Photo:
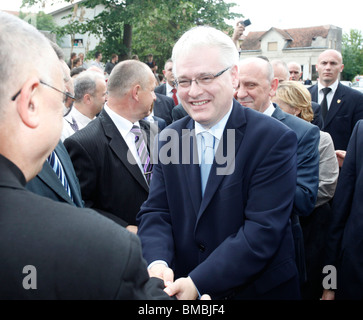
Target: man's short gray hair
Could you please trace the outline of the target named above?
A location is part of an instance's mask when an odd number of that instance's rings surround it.
[[[191,29],[182,35],[182,37],[178,40],[173,49],[172,56],[172,60],[174,61],[173,68],[173,72],[177,77],[177,71],[176,66],[179,58],[184,56],[193,49],[202,47],[215,48],[220,49],[220,56],[221,62],[224,67],[231,67],[238,64],[239,59],[239,55],[236,47],[232,40],[228,35],[223,32],[212,27],[206,26],[199,26]]]
[[[74,81],[74,85],[75,101],[78,102],[82,101],[84,95],[89,94],[93,97],[96,92],[97,88],[97,80],[101,80],[105,81],[104,75],[100,73],[95,71],[83,71]]]

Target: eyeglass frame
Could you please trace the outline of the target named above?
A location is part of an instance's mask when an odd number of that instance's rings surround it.
[[[73,100],[74,102],[75,98],[75,97],[70,94],[69,92],[65,92],[58,89],[48,84],[41,80],[39,80],[40,83],[53,89],[60,93],[64,94],[66,98],[64,100],[65,103],[67,97]],[[21,89],[13,96],[12,96],[11,100],[14,101],[15,101],[20,94],[22,89]]]
[[[220,76],[224,73],[229,69],[232,67],[230,66],[223,70],[213,75],[214,74],[204,74],[203,76],[197,77],[198,78],[188,80],[188,79],[183,80],[183,82],[189,82],[189,85],[184,87],[185,86],[180,86],[180,83],[178,79],[177,78],[174,82],[175,86],[183,88],[190,88],[192,84],[192,83],[194,80],[199,87],[198,79],[199,81],[202,79],[199,79],[207,76],[211,76],[214,77],[210,80],[212,81],[216,78]]]

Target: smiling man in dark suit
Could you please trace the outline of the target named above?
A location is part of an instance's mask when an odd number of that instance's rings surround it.
[[[325,50],[318,58],[317,70],[319,74],[319,82],[315,85],[309,88],[313,101],[317,102],[321,105],[324,123],[322,130],[329,133],[333,139],[334,145],[336,150],[346,150],[353,129],[358,120],[363,119],[363,94],[340,83],[339,76],[343,70],[344,66],[341,53],[335,50]],[[324,99],[324,91],[326,91],[326,99]]]
[[[287,127],[279,122],[240,105],[233,97],[233,93],[238,84],[238,52],[232,40],[221,31],[208,27],[196,27],[184,34],[174,47],[173,52],[174,69],[178,84],[178,92],[182,103],[190,115],[172,124],[160,133],[159,146],[159,161],[155,165],[148,198],[138,214],[139,228],[138,234],[142,240],[144,256],[149,264],[149,275],[162,277],[166,284],[168,293],[179,298],[194,299],[207,291],[213,298],[256,299],[296,299],[300,296],[297,270],[294,259],[294,248],[290,220],[296,184],[296,134]],[[172,163],[163,157],[163,149],[169,147]],[[171,144],[167,146],[168,135],[172,137]],[[227,155],[227,160],[223,161],[223,155]],[[173,282],[173,272],[177,280]]]
[[[152,173],[144,171],[142,160],[138,154],[133,126],[137,126],[142,129],[148,152],[150,142],[158,132],[157,124],[142,120],[150,114],[151,107],[156,98],[154,93],[155,83],[154,76],[150,68],[144,63],[134,60],[127,60],[116,65],[112,71],[108,81],[108,100],[99,116],[87,126],[65,140],[64,144],[68,151],[81,184],[82,197],[85,202],[85,206],[95,209],[102,213],[109,213],[122,219],[122,225],[132,231],[136,232],[136,215],[141,205],[147,198],[149,191],[148,179]]]

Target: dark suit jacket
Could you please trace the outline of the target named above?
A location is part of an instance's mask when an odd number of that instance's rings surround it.
[[[363,94],[358,91],[339,83],[328,112],[324,121],[323,131],[328,132],[331,136],[336,150],[346,150],[353,129],[358,120],[363,119]],[[313,101],[318,102],[318,86],[317,84],[309,88]]]
[[[162,283],[156,279],[150,279],[146,270],[146,264],[142,258],[140,242],[137,237],[108,219],[89,209],[82,209],[39,196],[25,189],[25,179],[23,174],[12,162],[0,155],[0,267],[0,299],[68,299],[143,299],[168,298],[162,291]],[[36,289],[24,289],[23,283],[36,285]],[[35,270],[23,270],[27,266],[33,266]],[[36,279],[32,282],[27,278],[36,275]]]
[[[319,183],[319,162],[320,158],[319,151],[320,131],[318,127],[298,118],[284,112],[274,103],[275,110],[272,116],[283,123],[290,128],[296,133],[298,141],[297,156],[297,183],[294,204],[294,213],[300,216],[306,216],[310,214],[315,207]]]
[[[306,281],[306,273],[305,250],[303,233],[298,216],[309,216],[315,207],[317,197],[319,182],[319,164],[320,156],[319,151],[320,131],[318,127],[296,117],[284,112],[274,103],[275,109],[272,117],[280,121],[290,128],[296,133],[298,141],[297,154],[297,181],[292,218],[292,224],[296,255],[296,261],[299,272],[301,284]]]
[[[154,168],[154,174],[148,199],[143,205],[138,216],[139,228],[138,233],[142,241],[144,256],[149,264],[155,260],[164,260],[174,269],[175,277],[190,276],[201,294],[206,293],[217,299],[226,297],[247,298],[295,299],[299,296],[297,271],[294,259],[294,248],[290,220],[296,184],[296,134],[291,130],[277,121],[250,109],[244,108],[234,100],[233,109],[225,128],[208,181],[203,199],[201,195],[200,168],[198,163],[194,131],[194,122],[189,116],[172,124],[160,133],[159,150],[166,147],[165,136],[178,134],[179,139],[172,146],[177,154],[174,163],[166,164],[162,158]],[[216,158],[220,162],[222,154],[230,157],[228,164],[229,174],[219,171],[226,168],[226,163],[218,164]],[[227,141],[227,134],[235,134],[235,140],[230,136]]]
[[[65,140],[64,144],[68,151],[71,158],[77,175],[79,179],[83,198],[86,207],[88,207],[112,214],[123,220],[122,225],[136,224],[136,216],[142,203],[146,200],[149,190],[147,183],[137,164],[131,164],[128,160],[127,154],[129,150],[126,143],[105,110],[102,110],[99,116],[85,127],[74,134]],[[152,127],[154,137],[158,130],[156,129],[146,121],[141,120],[140,124],[147,134]]]
[[[182,104],[178,104],[172,111],[173,122],[174,121],[176,121],[188,115],[188,114],[183,107]]]
[[[312,101],[312,103],[311,103],[314,114],[314,119],[310,122],[313,124],[319,127],[319,129],[322,129],[324,124],[324,123],[321,111],[321,106],[316,102]]]
[[[27,189],[39,195],[52,199],[56,201],[65,202],[72,205],[76,205],[78,207],[85,207],[82,199],[79,181],[77,177],[71,160],[66,149],[60,140],[57,146],[56,145],[55,151],[62,165],[70,187],[73,199],[72,201],[58,177],[46,160],[40,173],[26,185]]]
[[[166,96],[166,84],[164,83],[155,88],[154,92],[162,95]]]
[[[347,153],[340,174],[333,202],[329,235],[327,243],[328,248],[327,253],[328,258],[325,264],[330,265],[337,266],[337,273],[338,277],[336,295],[336,299],[363,299],[363,244],[362,240],[363,226],[363,199],[362,195],[363,185],[363,121],[358,121],[354,129],[347,149]]]
[[[164,95],[155,92],[155,94],[157,98],[155,102],[154,101],[154,105],[153,112],[154,110],[154,115],[163,119],[164,119],[167,125],[171,124],[173,119],[172,118],[172,111],[175,105],[173,99]]]

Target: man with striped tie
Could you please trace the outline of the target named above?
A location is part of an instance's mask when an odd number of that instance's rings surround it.
[[[68,151],[80,182],[83,199],[86,207],[91,207],[104,214],[109,213],[122,220],[121,224],[130,230],[136,232],[136,217],[141,205],[147,198],[149,191],[149,186],[152,176],[152,167],[150,157],[150,143],[158,132],[157,124],[142,120],[150,114],[151,107],[156,98],[154,93],[155,83],[152,71],[146,64],[135,60],[127,60],[116,65],[108,80],[108,100],[99,116],[88,125],[65,140],[64,144]]]

